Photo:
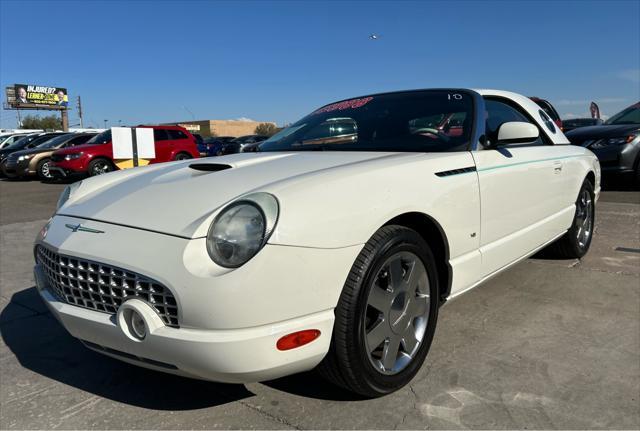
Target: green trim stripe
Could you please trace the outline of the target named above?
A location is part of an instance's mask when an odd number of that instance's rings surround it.
[[[482,172],[500,169],[515,166],[535,163],[549,161],[566,159],[580,157],[575,155],[567,156],[548,158],[528,161],[518,162],[513,163],[488,167],[480,169],[477,169],[478,172]]]

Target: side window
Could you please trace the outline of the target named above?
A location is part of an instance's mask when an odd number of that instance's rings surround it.
[[[493,142],[497,141],[499,127],[504,123],[513,121],[520,122],[525,122],[533,124],[527,117],[515,108],[504,102],[492,99],[485,99],[486,117],[486,128],[485,133],[490,141]],[[542,139],[538,139],[533,145],[542,145],[543,143]]]
[[[169,139],[168,135],[166,130],[162,129],[154,129],[154,140],[155,142],[167,140]]]
[[[186,139],[187,137],[185,133],[179,130],[166,130],[166,131],[168,135],[168,139],[173,140],[175,140]]]
[[[341,118],[330,118],[310,129],[303,137],[302,142],[312,144],[323,143],[319,141],[327,141],[333,143],[352,142],[357,140],[357,123],[352,118],[345,117]]]
[[[68,147],[85,144],[84,143],[92,136],[88,135],[82,135],[84,136],[79,136],[72,139],[67,142],[67,143],[63,146]]]

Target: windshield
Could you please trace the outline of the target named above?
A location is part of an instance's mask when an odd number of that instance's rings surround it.
[[[605,124],[612,125],[640,124],[640,103],[634,105],[629,107],[615,115],[605,122]]]
[[[37,148],[43,149],[48,148],[54,148],[62,144],[68,140],[70,136],[64,135],[60,136],[54,137],[38,145],[37,144]]]
[[[22,149],[36,138],[36,136],[26,136],[19,139],[12,144],[6,147],[5,148],[5,149],[12,150],[18,150]]]
[[[57,134],[50,134],[48,135],[43,135],[36,138],[31,141],[26,147],[30,148],[36,147],[48,141],[61,135]]]
[[[110,129],[96,135],[86,142],[85,144],[102,144],[107,143],[111,141],[111,131]]]
[[[261,144],[258,151],[375,151],[432,152],[457,151],[467,149],[473,124],[473,103],[472,96],[462,91],[429,90],[384,94],[347,100],[322,107],[291,126],[281,131]]]

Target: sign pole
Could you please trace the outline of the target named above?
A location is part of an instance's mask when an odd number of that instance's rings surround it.
[[[68,113],[66,109],[62,109],[61,112],[60,110],[61,114],[62,128],[64,132],[68,132],[69,130],[68,117]]]
[[[83,114],[82,110],[81,99],[80,95],[78,95],[77,100],[78,116],[79,114],[80,124],[81,128],[84,128],[83,121]]]
[[[133,160],[133,164],[134,168],[139,166],[138,151],[137,140],[136,132],[136,128],[131,128],[132,138],[132,144]]]

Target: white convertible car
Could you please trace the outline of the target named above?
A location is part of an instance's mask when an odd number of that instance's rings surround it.
[[[258,152],[155,165],[112,173],[70,185],[61,196],[56,213],[40,233],[35,246],[35,275],[40,295],[63,326],[89,348],[130,363],[170,373],[221,382],[262,381],[318,367],[325,376],[345,388],[367,396],[380,396],[402,387],[418,372],[431,345],[440,305],[548,245],[559,256],[578,259],[588,251],[594,228],[594,206],[600,190],[600,169],[596,157],[583,147],[572,146],[537,104],[516,93],[490,90],[437,89],[376,94],[335,103],[322,107],[263,143]]]

